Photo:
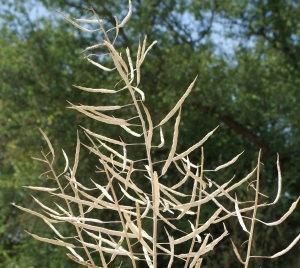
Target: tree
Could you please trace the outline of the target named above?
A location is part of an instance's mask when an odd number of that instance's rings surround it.
[[[155,104],[157,115],[164,114],[169,110],[197,74],[199,78],[192,96],[187,101],[183,115],[182,135],[186,136],[187,144],[181,144],[183,150],[199,139],[193,133],[205,134],[220,124],[217,134],[205,148],[208,166],[215,167],[223,160],[229,160],[238,152],[245,150],[242,161],[234,172],[239,176],[246,174],[254,164],[250,162],[261,147],[266,171],[264,175],[263,188],[267,189],[271,199],[276,194],[272,190],[276,176],[276,153],[279,153],[284,178],[287,178],[283,188],[284,200],[278,207],[278,213],[264,215],[271,221],[277,219],[281,211],[285,211],[290,204],[299,194],[298,162],[299,130],[298,106],[299,98],[299,41],[299,4],[292,1],[202,1],[149,1],[137,2],[129,27],[121,31],[121,43],[131,47],[135,40],[147,33],[149,42],[159,40],[158,46],[153,49],[150,64],[143,66],[144,90],[154,97],[147,100],[150,106]],[[5,229],[1,235],[4,239],[2,253],[10,263],[18,250],[15,245],[22,245],[25,238],[14,237],[26,227],[20,226],[20,219],[11,214],[8,202],[32,202],[24,198],[19,186],[31,183],[40,171],[25,155],[35,155],[42,142],[34,124],[46,130],[50,137],[61,137],[54,141],[56,147],[72,150],[75,139],[73,134],[78,125],[90,125],[89,121],[79,117],[75,123],[75,114],[64,109],[65,101],[90,103],[97,102],[83,93],[72,89],[70,84],[88,84],[94,87],[99,79],[109,84],[108,78],[80,60],[80,50],[98,37],[86,38],[52,13],[53,8],[79,18],[91,4],[99,14],[121,14],[127,5],[127,1],[109,1],[103,4],[92,0],[83,7],[80,1],[35,1],[23,3],[15,0],[2,11],[1,44],[1,97],[0,104],[3,111],[0,115],[3,128],[1,132],[1,194],[2,224]],[[265,246],[270,253],[279,251],[278,244],[286,244],[300,231],[285,225],[280,227],[285,236],[279,234],[280,242],[274,243],[274,238],[278,239],[277,229],[268,235],[262,231],[259,237],[264,237],[265,243],[257,239],[257,248],[265,252]],[[297,263],[296,254],[300,250],[298,245],[286,258],[263,262],[264,267],[281,267],[288,264],[291,268]],[[41,2],[47,10],[51,10],[49,19],[32,20],[29,9]],[[225,254],[218,254],[219,259],[208,257],[208,265],[215,267],[222,260],[230,267],[232,258]],[[219,46],[215,37],[228,40],[236,45],[231,48],[232,54]],[[298,212],[288,223],[297,226]],[[219,23],[224,24],[225,33],[217,33]],[[155,95],[166,96],[161,103],[157,103]],[[113,25],[115,19],[111,16],[105,19]],[[41,265],[42,257],[34,265]],[[20,263],[20,259],[16,257],[16,263]],[[228,224],[234,227],[237,223]]]

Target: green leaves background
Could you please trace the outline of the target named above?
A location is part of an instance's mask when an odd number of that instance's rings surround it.
[[[198,79],[191,94],[183,105],[178,147],[182,152],[218,125],[219,129],[205,144],[205,167],[213,168],[244,150],[245,152],[233,168],[221,176],[211,179],[220,180],[234,176],[244,176],[254,166],[259,148],[263,151],[262,191],[272,199],[276,194],[277,173],[276,168],[276,153],[279,152],[283,178],[283,196],[275,211],[265,211],[262,216],[265,221],[275,221],[299,195],[300,93],[299,23],[300,5],[293,1],[220,1],[161,1],[134,1],[133,15],[126,28],[121,30],[118,46],[136,51],[139,39],[147,34],[149,43],[158,40],[141,69],[141,85],[147,97],[146,102],[157,125],[178,100],[197,74]],[[0,221],[0,264],[6,267],[74,267],[74,263],[68,261],[63,250],[35,241],[24,234],[23,229],[47,236],[42,222],[16,211],[9,203],[14,202],[27,207],[34,206],[27,190],[22,185],[52,184],[38,175],[44,171],[43,166],[32,161],[29,156],[36,156],[45,144],[35,126],[42,128],[50,138],[58,153],[62,147],[70,156],[75,154],[76,132],[80,125],[105,134],[110,130],[71,110],[65,109],[67,100],[73,103],[94,104],[119,103],[124,95],[110,97],[90,94],[73,88],[72,84],[98,88],[117,83],[114,73],[104,73],[84,60],[82,51],[85,47],[96,43],[99,35],[80,32],[57,15],[54,10],[61,11],[73,18],[82,17],[89,6],[93,6],[100,16],[112,25],[116,14],[120,19],[127,11],[127,1],[13,1],[1,1],[0,66],[0,166]],[[272,254],[281,250],[299,233],[299,208],[280,229],[262,228],[255,238],[256,255]],[[203,267],[238,267],[229,241],[208,255]],[[253,267],[296,267],[299,262],[299,245],[296,245],[288,254],[278,259],[253,261]],[[89,160],[87,152],[83,152],[81,163],[84,167],[83,179],[93,177],[96,159]],[[237,231],[238,221],[226,224],[237,246],[243,242],[243,237]],[[166,145],[171,145],[172,129],[165,128]],[[200,152],[194,152],[195,162],[200,161]],[[230,45],[225,47],[219,45],[223,41]],[[168,179],[179,180],[174,170],[174,177]],[[247,189],[241,189],[241,194],[247,194]],[[54,237],[49,230],[49,237]]]

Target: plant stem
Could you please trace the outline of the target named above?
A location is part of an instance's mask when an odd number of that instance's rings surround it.
[[[147,157],[149,169],[152,179],[152,200],[155,200],[155,194],[153,180],[154,176],[153,167],[151,156],[151,141],[150,143],[150,147],[147,146],[147,131],[144,119],[137,101],[135,95],[134,91],[128,79],[128,75],[124,73],[124,71],[121,66],[118,60],[114,57],[114,53],[112,52],[111,51],[111,56],[118,71],[126,85],[130,93],[139,117],[142,125],[144,140],[145,138],[145,142]],[[156,247],[157,241],[157,216],[155,212],[153,212],[153,267],[156,268],[157,266],[157,251]]]
[[[261,149],[259,152],[258,159],[257,170],[256,189],[255,201],[253,213],[252,219],[251,226],[250,234],[248,243],[247,256],[244,267],[247,268],[250,260],[251,249],[254,232],[254,228],[256,217],[257,210],[258,206],[259,190],[260,169],[260,163],[261,153]]]

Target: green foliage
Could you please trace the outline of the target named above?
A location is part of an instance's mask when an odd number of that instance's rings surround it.
[[[267,192],[271,199],[275,196],[276,172],[275,164],[277,151],[280,155],[284,181],[282,201],[277,205],[278,212],[265,212],[266,221],[275,221],[299,194],[299,104],[299,30],[298,23],[300,15],[299,4],[289,1],[277,1],[268,2],[262,1],[176,1],[145,1],[141,4],[136,3],[133,16],[126,29],[121,31],[119,44],[130,47],[135,51],[135,40],[147,34],[149,42],[156,39],[160,41],[149,57],[142,71],[142,81],[148,96],[146,103],[149,108],[155,107],[153,117],[158,121],[176,102],[185,90],[187,85],[198,74],[198,83],[184,105],[180,134],[186,138],[179,144],[179,150],[183,151],[220,123],[217,136],[205,145],[207,166],[213,167],[230,159],[238,152],[246,150],[235,171],[239,177],[247,174],[255,164],[249,159],[255,159],[259,147],[263,149],[262,160],[265,165],[263,172],[262,191]],[[71,84],[86,85],[98,88],[100,80],[102,86],[114,83],[115,78],[100,72],[82,59],[81,50],[98,39],[97,35],[87,38],[53,13],[54,9],[75,13],[71,17],[79,17],[85,13],[85,9],[91,5],[113,25],[114,21],[113,15],[127,9],[127,1],[90,1],[83,6],[81,1],[35,1],[17,1],[2,2],[0,45],[0,110],[1,133],[0,158],[1,258],[4,267],[17,267],[27,262],[26,266],[49,267],[46,259],[36,253],[35,248],[53,255],[54,267],[60,267],[61,252],[48,246],[37,244],[25,235],[13,239],[30,226],[42,226],[33,219],[18,215],[9,205],[10,201],[33,207],[26,189],[21,190],[20,185],[39,184],[38,176],[41,172],[40,166],[34,165],[28,156],[36,156],[44,144],[35,126],[39,127],[46,131],[57,150],[62,147],[72,155],[74,148],[75,134],[79,124],[95,130],[107,131],[85,118],[65,109],[66,101],[95,104],[99,101],[81,91],[72,89]],[[257,236],[265,238],[258,244],[264,254],[277,252],[299,233],[299,228],[289,228],[298,225],[299,211],[280,227],[284,235],[275,230],[269,231],[262,229]],[[253,263],[253,267],[295,267],[300,260],[295,257],[299,251],[299,244],[289,254],[277,260],[263,260],[259,263]],[[226,259],[229,268],[234,264],[227,250],[221,249],[207,261],[207,267],[216,267]],[[35,20],[31,17],[31,8],[39,7],[43,10],[43,3],[48,13],[40,12],[41,19]],[[233,47],[233,53],[223,47],[219,47],[217,38],[226,39]],[[211,28],[211,24],[222,22],[226,31],[216,36],[217,28]],[[186,16],[181,15],[188,11],[195,16],[194,24],[189,23]],[[84,168],[93,174],[94,162]],[[195,155],[191,162],[198,162],[201,156]],[[228,226],[236,226],[236,222],[230,222]],[[158,103],[156,95],[163,101]],[[234,172],[229,170],[225,177]],[[52,19],[44,19],[45,14]],[[165,135],[171,137],[171,131]]]

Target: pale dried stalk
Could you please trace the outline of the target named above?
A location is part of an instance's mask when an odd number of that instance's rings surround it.
[[[201,165],[200,178],[201,182],[203,180],[204,162],[204,150],[202,146],[201,148]],[[199,222],[200,213],[201,209],[201,204],[199,204],[197,208],[196,221],[195,225],[197,229],[198,228]],[[196,238],[197,237],[199,244],[201,241],[201,239],[199,235],[196,235],[196,237],[193,237],[191,245],[189,251],[189,253],[191,253],[194,247],[195,242]],[[200,201],[202,198],[202,186],[200,182],[200,186],[198,198]],[[187,268],[190,258],[187,258],[184,268]],[[195,231],[195,227],[191,224],[192,225],[192,229],[193,233]],[[195,261],[196,259],[198,264],[199,262],[200,261],[195,258]],[[197,265],[200,267],[200,266],[201,263]]]
[[[161,175],[164,175],[169,167],[173,159],[173,157],[175,153],[177,146],[178,136],[179,130],[179,126],[181,115],[181,108],[176,119],[175,125],[174,128],[173,141],[171,149],[169,153],[169,155],[163,167]]]
[[[245,264],[245,263],[242,259],[233,241],[231,240],[234,251],[234,252],[236,255],[239,261],[243,264]]]
[[[98,89],[88,88],[80,86],[72,85],[75,87],[85,91],[92,92],[104,93],[108,93],[113,94],[118,92],[119,91],[108,89]]]
[[[94,250],[98,252],[103,267],[107,267],[117,256],[124,256],[130,258],[133,267],[137,267],[140,253],[136,252],[133,245],[137,243],[141,246],[143,259],[149,267],[158,268],[157,260],[158,250],[170,257],[168,268],[172,268],[175,257],[185,261],[185,268],[192,267],[200,268],[204,254],[214,248],[228,233],[224,225],[224,231],[221,235],[208,244],[208,240],[211,236],[208,232],[202,242],[200,235],[211,226],[232,216],[237,217],[242,229],[250,234],[246,262],[242,260],[234,244],[233,247],[239,261],[247,267],[250,258],[259,256],[251,256],[251,245],[253,237],[255,220],[269,226],[280,224],[294,211],[300,199],[294,202],[288,211],[277,221],[268,224],[256,218],[257,208],[274,204],[279,200],[282,185],[282,181],[278,157],[277,161],[278,177],[278,191],[274,202],[267,204],[258,204],[260,152],[257,167],[244,178],[230,187],[226,188],[234,177],[220,186],[206,177],[205,172],[216,172],[235,163],[241,154],[212,170],[204,170],[204,158],[203,143],[215,132],[216,128],[210,132],[198,142],[182,153],[176,154],[182,105],[194,86],[197,76],[170,112],[159,122],[161,143],[156,148],[161,148],[164,144],[164,138],[161,126],[165,123],[179,110],[174,126],[173,139],[172,145],[167,159],[155,162],[155,164],[164,163],[160,177],[154,167],[151,156],[153,137],[155,133],[150,112],[144,103],[146,94],[138,87],[141,81],[140,69],[145,57],[156,41],[146,48],[147,37],[138,46],[136,61],[134,70],[129,48],[126,48],[127,63],[113,45],[119,33],[119,28],[124,27],[132,13],[132,4],[129,0],[129,11],[120,24],[115,17],[116,26],[106,31],[103,26],[103,22],[92,9],[94,19],[79,19],[75,21],[93,24],[97,24],[101,27],[93,31],[81,26],[60,12],[57,12],[76,27],[87,32],[93,32],[100,29],[104,36],[101,43],[87,47],[86,50],[107,48],[114,66],[110,68],[90,59],[91,55],[85,56],[89,62],[104,71],[117,71],[125,85],[118,90],[100,88],[96,89],[79,86],[73,86],[79,89],[93,93],[115,94],[123,90],[128,90],[133,102],[125,105],[99,106],[77,105],[71,104],[71,108],[105,124],[120,126],[128,133],[137,138],[143,136],[144,142],[138,144],[143,146],[148,158],[135,161],[129,159],[126,152],[129,145],[121,139],[117,140],[95,133],[87,129],[83,128],[93,146],[89,146],[81,143],[78,135],[74,164],[72,169],[69,165],[69,161],[66,152],[62,151],[66,162],[63,173],[56,175],[53,166],[55,158],[54,150],[46,134],[40,130],[48,145],[52,159],[48,159],[47,155],[42,151],[43,159],[37,158],[33,159],[47,164],[49,170],[45,174],[51,174],[59,187],[55,188],[28,186],[29,189],[48,193],[64,200],[68,209],[56,204],[60,213],[43,204],[33,197],[36,202],[45,210],[46,215],[15,205],[19,209],[41,218],[53,231],[59,238],[65,239],[54,225],[62,222],[67,222],[75,227],[77,235],[74,239],[78,241],[88,257],[88,262],[75,251],[76,245],[59,240],[44,238],[31,234],[34,238],[44,242],[66,247],[72,253],[66,255],[74,261],[86,267],[101,267],[96,266],[89,250]],[[81,144],[98,158],[102,168],[97,168],[99,173],[106,176],[107,184],[92,181],[96,188],[90,189],[76,180],[76,172],[80,163],[79,154]],[[240,209],[238,204],[245,203],[231,197],[228,193],[245,183],[257,171],[255,205]],[[141,124],[133,125],[127,122],[135,118],[126,119],[119,118],[100,112],[105,112],[118,110],[128,105],[133,105]],[[171,187],[164,185],[162,176],[167,174],[170,164],[174,163],[179,173],[185,177]],[[92,218],[86,215],[95,209],[100,210],[109,210],[118,214],[120,219],[108,222]],[[212,201],[220,208],[216,209],[207,221],[200,225],[200,218],[201,206]],[[186,232],[177,228],[176,222],[186,215],[193,215],[195,219],[194,224],[190,222],[191,231]],[[139,178],[151,182],[151,194],[146,189],[137,187],[133,180],[135,172],[148,172],[148,177],[143,173]],[[157,243],[157,225],[160,220],[164,226],[168,240],[166,243]],[[201,146],[201,165],[190,162],[189,155]],[[235,203],[235,212],[228,211],[220,202],[219,197],[224,197]],[[188,253],[175,254],[175,245],[191,242]],[[249,232],[245,226],[242,213],[252,210],[251,227]],[[153,228],[150,236],[143,227],[142,219],[152,217]],[[194,185],[190,195],[178,191],[190,179]],[[300,240],[299,235],[286,249],[270,257],[260,256],[266,258],[275,258],[285,253]],[[67,194],[59,179],[62,175],[66,179],[67,187],[72,188],[72,194]],[[181,232],[182,236],[176,239],[169,235],[166,227]],[[115,223],[122,227],[122,231],[102,226],[107,223]],[[117,181],[123,196],[119,199],[113,187]],[[137,161],[143,162],[147,170],[134,169]],[[114,41],[110,41],[107,32],[116,29]],[[70,205],[71,201],[77,206],[79,212],[75,214]],[[95,242],[84,241],[82,231]],[[88,193],[93,190],[99,190],[98,198]],[[141,127],[141,134],[128,127]],[[206,184],[210,187],[215,186],[215,190],[205,191]],[[201,244],[199,250],[195,251],[195,243]],[[134,203],[130,205],[123,203],[123,199]],[[128,250],[122,247],[123,240],[127,244]],[[110,155],[105,155],[101,149],[108,150]],[[111,257],[109,262],[105,259],[108,253]],[[97,139],[101,146],[96,145],[93,139]],[[120,153],[113,146],[120,148],[124,153]],[[222,210],[225,216],[219,217]],[[193,207],[197,207],[197,212],[193,211]],[[136,80],[136,87],[131,84]],[[120,162],[114,159],[121,158]],[[108,146],[105,142],[113,144]],[[70,175],[66,174],[69,169]]]
[[[300,233],[291,243],[287,248],[271,256],[252,256],[250,257],[265,258],[276,258],[284,254],[290,250],[300,239]]]
[[[247,229],[242,218],[238,205],[238,202],[235,202],[235,206],[236,214],[238,218],[238,220],[241,226],[244,231],[250,234],[250,233]],[[237,201],[237,197],[235,196],[236,197],[236,201]]]
[[[191,91],[196,81],[197,78],[197,76],[188,88],[187,90],[181,98],[174,107],[167,115],[159,124],[159,126],[161,126],[167,122],[176,112],[181,106],[184,101]]]

